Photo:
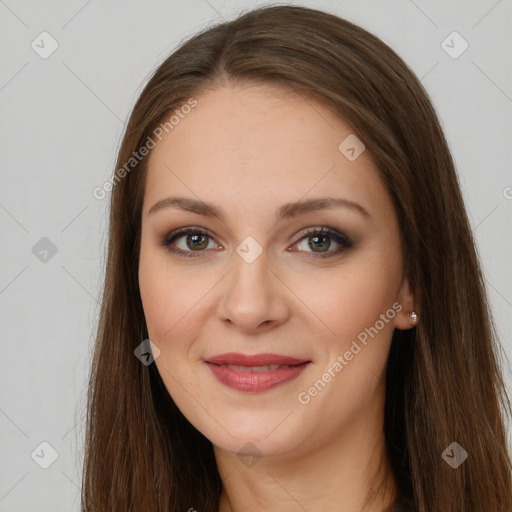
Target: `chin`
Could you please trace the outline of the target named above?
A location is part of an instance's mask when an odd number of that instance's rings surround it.
[[[264,457],[280,456],[288,453],[297,447],[303,445],[305,440],[300,428],[295,433],[293,430],[293,425],[289,425],[288,429],[284,429],[282,424],[277,428],[281,431],[274,430],[275,426],[269,427],[270,424],[279,425],[279,422],[273,423],[270,422],[262,423],[260,427],[251,423],[249,417],[243,423],[236,426],[224,425],[227,431],[216,429],[215,432],[209,431],[202,432],[212,443],[217,448],[236,455],[240,457]]]

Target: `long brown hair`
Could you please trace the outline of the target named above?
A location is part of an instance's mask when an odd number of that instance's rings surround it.
[[[89,385],[82,499],[83,512],[118,511],[217,511],[221,486],[211,443],[186,420],[169,395],[154,364],[145,366],[134,355],[134,349],[148,337],[138,286],[138,270],[142,208],[147,157],[126,168],[126,163],[148,140],[163,120],[204,90],[230,81],[244,84],[263,83],[287,87],[309,100],[321,102],[345,120],[373,155],[394,202],[401,229],[406,271],[422,318],[415,329],[394,332],[387,370],[385,425],[386,448],[398,486],[396,505],[420,512],[510,512],[512,508],[511,464],[503,418],[512,412],[499,367],[499,345],[487,300],[482,274],[450,151],[428,95],[409,67],[381,40],[350,22],[318,10],[294,6],[271,6],[250,11],[233,20],[213,26],[188,39],[156,69],[136,102],[119,151],[110,208],[108,256],[101,309]],[[442,453],[454,441],[468,451],[468,459],[455,470],[443,460]]]

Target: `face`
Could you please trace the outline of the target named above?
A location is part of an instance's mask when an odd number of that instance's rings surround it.
[[[383,406],[386,364],[393,328],[407,328],[412,299],[404,274],[399,226],[390,197],[368,150],[360,151],[352,138],[338,147],[352,132],[349,126],[324,106],[269,86],[226,86],[197,95],[197,105],[153,148],[148,165],[143,209],[139,277],[140,292],[150,339],[161,352],[154,362],[173,400],[188,420],[220,449],[235,453],[254,451],[264,455],[297,454],[329,442],[360,421],[374,421]]]

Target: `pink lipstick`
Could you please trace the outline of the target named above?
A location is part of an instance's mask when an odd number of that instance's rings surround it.
[[[246,355],[239,353],[226,353],[205,359],[205,362],[211,370],[215,377],[223,384],[235,390],[249,392],[264,392],[296,378],[301,374],[311,361],[282,355],[268,353],[251,355]]]

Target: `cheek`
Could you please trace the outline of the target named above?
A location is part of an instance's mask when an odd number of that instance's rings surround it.
[[[201,380],[197,373],[199,369],[196,364],[191,364],[191,351],[198,333],[199,326],[204,324],[205,307],[207,303],[205,294],[212,285],[208,285],[206,281],[192,272],[180,272],[170,267],[164,251],[147,250],[141,252],[139,271],[139,286],[149,337],[160,349],[160,355],[155,359],[155,364],[169,394],[180,410],[192,424],[199,428],[206,435],[215,432],[216,425],[209,423],[202,408],[197,406],[197,401],[192,397],[201,397],[203,392],[199,388]]]
[[[142,304],[150,339],[162,349],[168,337],[173,337],[180,326],[180,319],[184,318],[192,307],[197,293],[182,273],[174,271],[168,266],[164,250],[149,248],[143,248],[140,255],[139,272],[139,285]]]
[[[219,278],[218,273],[206,267],[202,269],[192,265],[187,269],[185,265],[179,268],[172,264],[169,256],[164,249],[147,247],[141,250],[139,268],[139,287],[149,338],[159,347],[164,360],[177,361],[176,356],[196,359],[198,355],[194,353],[194,341],[212,313],[212,302],[214,288]]]
[[[291,287],[308,308],[310,318],[306,323],[317,326],[316,331],[311,334],[325,347],[340,351],[361,333],[373,325],[392,305],[396,299],[399,286],[399,273],[394,266],[377,258],[373,253],[366,258],[355,258],[348,264],[324,273],[317,273],[313,279],[305,279],[298,274],[289,280]],[[387,336],[391,330],[392,321],[382,330]]]
[[[158,344],[163,337],[166,330],[171,329],[176,305],[172,303],[172,296],[169,289],[175,288],[179,284],[170,282],[167,276],[163,275],[158,260],[152,255],[150,251],[141,250],[139,269],[139,286],[141,298],[149,336],[151,340]]]
[[[324,337],[316,337],[315,342],[317,347],[318,363],[317,372],[302,382],[300,400],[310,400],[303,413],[310,417],[321,416],[326,429],[337,432],[341,424],[347,424],[356,420],[363,410],[374,406],[382,396],[383,382],[393,329],[393,319],[395,312],[391,307],[397,297],[394,293],[396,283],[390,274],[384,274],[379,266],[373,267],[365,266],[359,269],[353,266],[352,272],[337,276],[335,272],[326,281],[323,289],[329,291],[321,293],[319,288],[314,288],[314,295],[309,295],[315,311],[335,334],[330,333]],[[381,314],[386,320],[382,320]]]
[[[149,338],[160,349],[160,355],[154,361],[169,393],[182,411],[189,411],[190,392],[195,396],[197,383],[188,365],[190,350],[196,335],[193,326],[202,325],[201,320],[197,318],[201,311],[198,302],[205,292],[198,289],[199,281],[190,282],[190,277],[169,268],[160,255],[147,251],[147,254],[141,254],[139,274],[139,286]]]

